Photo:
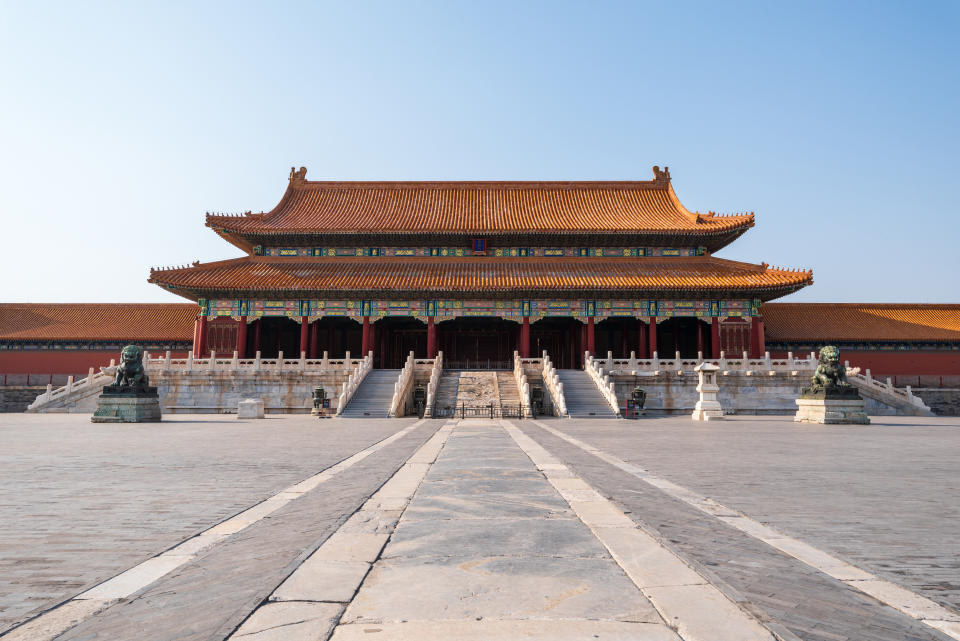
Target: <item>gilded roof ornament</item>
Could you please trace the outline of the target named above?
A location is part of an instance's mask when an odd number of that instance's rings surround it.
[[[295,170],[295,168],[291,167],[289,178],[290,182],[299,181],[305,181],[306,173],[306,167],[301,166],[299,170]]]

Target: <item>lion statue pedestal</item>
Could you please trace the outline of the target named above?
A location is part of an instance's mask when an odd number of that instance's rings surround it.
[[[114,384],[105,386],[98,400],[98,407],[91,418],[91,422],[104,423],[126,423],[161,422],[161,413],[157,388],[149,386],[149,380],[142,365],[143,351],[139,346],[127,345],[121,352],[121,361],[117,369],[117,374]]]
[[[818,367],[811,381],[811,386],[804,389],[802,395],[796,401],[798,408],[794,421],[804,423],[831,424],[870,424],[870,420],[865,411],[865,402],[855,387],[851,386],[847,380],[844,366],[839,363],[839,349],[834,346],[826,346],[820,350]]]

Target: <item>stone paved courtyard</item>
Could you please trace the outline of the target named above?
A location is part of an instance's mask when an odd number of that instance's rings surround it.
[[[873,426],[797,426],[786,417],[732,417],[724,422],[701,424],[679,417],[636,421],[578,420],[509,421],[317,420],[302,416],[274,416],[255,422],[228,416],[177,416],[159,425],[93,425],[85,415],[1,415],[0,420],[0,631],[6,639],[515,639],[960,639],[960,419],[875,418]]]

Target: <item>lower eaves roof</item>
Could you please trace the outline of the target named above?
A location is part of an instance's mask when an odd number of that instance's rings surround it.
[[[314,259],[247,256],[241,258],[175,269],[151,271],[149,281],[188,298],[210,297],[227,292],[245,295],[290,293],[293,297],[322,294],[356,298],[363,292],[371,295],[400,293],[428,297],[443,294],[499,295],[534,294],[546,297],[592,292],[602,295],[626,297],[668,292],[697,292],[773,299],[812,283],[812,272],[774,268],[720,259],[710,256],[666,258],[560,258],[554,259],[473,257],[460,259],[442,258],[322,258]]]

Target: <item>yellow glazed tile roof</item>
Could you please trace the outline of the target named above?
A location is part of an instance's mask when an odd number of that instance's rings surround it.
[[[59,340],[94,341],[101,340],[172,341],[192,341],[194,319],[198,311],[197,305],[189,303],[165,304],[109,304],[91,303],[67,304],[45,303],[0,303],[0,340]]]
[[[598,291],[607,293],[660,291],[765,292],[778,296],[812,283],[812,272],[782,269],[725,260],[709,256],[668,258],[577,258],[555,259],[472,257],[468,258],[323,258],[315,259],[248,256],[241,258],[176,269],[151,271],[150,281],[183,295],[195,297],[187,293],[224,291],[269,292],[341,292],[348,297],[358,291],[379,292],[416,292],[427,298],[433,292],[507,293],[514,292],[539,292],[543,297],[558,296],[566,292]]]
[[[960,341],[960,304],[889,304],[845,303],[766,303],[762,309],[767,341],[808,341],[812,342],[835,341],[866,341],[877,340],[900,341]]]
[[[651,181],[491,182],[464,181],[444,182],[338,182],[306,181],[304,168],[291,174],[290,184],[280,203],[269,213],[228,216],[207,214],[207,225],[224,235],[236,234],[411,233],[466,234],[492,235],[507,233],[665,233],[695,236],[728,233],[753,226],[753,213],[724,216],[694,213],[684,208],[673,191],[668,172],[654,168],[656,179]]]

